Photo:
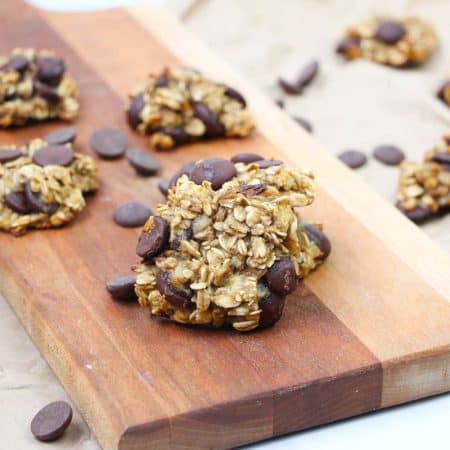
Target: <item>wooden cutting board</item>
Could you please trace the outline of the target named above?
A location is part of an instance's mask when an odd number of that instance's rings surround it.
[[[149,72],[176,63],[196,66],[214,79],[229,83],[245,93],[257,124],[257,132],[250,139],[198,144],[160,155],[164,167],[162,175],[167,176],[187,160],[215,155],[228,156],[241,151],[255,151],[310,168],[317,174],[318,193],[316,201],[304,214],[307,219],[323,221],[334,246],[331,258],[290,297],[282,320],[271,330],[246,334],[219,330],[211,331],[188,328],[150,319],[146,310],[112,301],[103,288],[107,279],[126,272],[136,260],[134,249],[139,230],[120,229],[111,219],[115,206],[125,200],[140,200],[154,207],[162,198],[156,187],[158,178],[138,179],[126,162],[98,161],[102,187],[79,218],[65,229],[35,232],[19,238],[0,234],[0,292],[6,297],[105,449],[138,450],[154,448],[168,449],[226,448],[264,439],[450,390],[450,257],[436,247],[419,229],[369,189],[358,177],[325,153],[304,131],[246,81],[242,80],[173,19],[152,7],[142,6],[79,15],[38,12],[18,1],[0,2],[0,51],[17,46],[52,47],[64,55],[81,91],[82,111],[76,123],[79,133],[78,150],[90,153],[87,143],[90,133],[101,126],[116,126],[128,133],[131,146],[145,146],[145,139],[130,132],[123,118],[127,92]],[[58,126],[54,123],[0,133],[0,143],[23,142]]]

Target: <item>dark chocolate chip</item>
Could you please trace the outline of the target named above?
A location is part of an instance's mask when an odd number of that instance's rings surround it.
[[[299,87],[294,83],[289,82],[282,78],[278,78],[278,83],[281,88],[286,94],[291,95],[296,95],[301,93],[302,89],[303,88]]]
[[[138,174],[144,176],[148,176],[156,174],[159,170],[161,166],[159,160],[150,154],[146,151],[139,149],[134,148],[127,150],[126,155],[128,161]]]
[[[34,81],[34,87],[36,94],[51,103],[55,103],[59,101],[60,97],[57,91],[54,87],[50,86],[38,81]]]
[[[241,153],[234,155],[230,160],[234,163],[243,163],[247,164],[264,159],[264,157],[254,153]]]
[[[136,280],[136,275],[128,275],[124,276],[118,277],[108,281],[106,284],[106,289],[114,299],[122,301],[136,301],[137,297],[134,288]]]
[[[192,227],[190,227],[186,230],[184,230],[176,235],[177,236],[172,236],[172,237],[169,244],[171,249],[178,250],[181,241],[186,240],[191,240],[193,236],[193,232]]]
[[[293,116],[292,119],[295,121],[308,132],[311,133],[313,132],[313,127],[311,123],[305,119],[301,117],[297,116]]]
[[[411,210],[406,210],[402,208],[400,208],[398,204],[397,207],[402,211],[404,215],[410,219],[412,221],[416,223],[421,223],[425,221],[431,217],[432,213],[430,209],[423,205],[419,205],[415,208]]]
[[[265,276],[265,280],[270,290],[280,295],[286,295],[292,293],[297,287],[299,283],[299,280],[296,274],[295,266],[290,257],[285,256],[274,262],[274,263],[268,270]]]
[[[360,45],[360,41],[361,41],[360,37],[354,36],[348,36],[341,40],[338,44],[336,48],[336,53],[344,55],[346,55],[350,50],[354,48],[358,48]]]
[[[102,128],[93,133],[90,138],[90,144],[93,149],[101,158],[108,159],[115,159],[123,156],[127,148],[127,140],[124,134],[120,131],[114,128]]]
[[[259,324],[259,328],[266,328],[271,326],[275,324],[281,317],[284,307],[285,301],[285,297],[279,295],[273,292],[271,292],[268,296],[259,301],[259,307],[261,310]]]
[[[22,73],[28,68],[29,64],[29,60],[25,56],[19,55],[13,55],[4,67],[2,67],[2,70],[11,70],[16,71],[20,73]]]
[[[269,167],[282,165],[284,163],[280,160],[259,160],[261,161],[257,161],[254,163],[260,167],[258,168],[264,169]]]
[[[18,191],[14,192],[10,192],[4,196],[5,204],[12,210],[17,213],[22,214],[30,214],[31,212],[27,201],[25,195],[24,191]]]
[[[247,197],[251,197],[259,194],[263,192],[267,189],[267,185],[262,183],[258,183],[260,184],[255,184],[241,185],[239,191],[242,194]]]
[[[119,205],[115,210],[113,218],[115,223],[123,227],[130,228],[136,227],[144,225],[152,213],[150,209],[142,203],[136,202],[129,202]]]
[[[167,245],[169,240],[170,226],[167,221],[157,216],[153,216],[153,226],[151,230],[142,232],[139,238],[136,250],[137,255],[145,259],[155,256],[162,252]]]
[[[169,77],[168,79],[167,75],[163,74],[155,80],[155,87],[159,88],[163,87],[167,87],[169,84]]]
[[[70,424],[72,419],[72,409],[70,405],[63,401],[57,401],[49,404],[43,408],[36,414],[31,423],[31,431],[37,440],[48,442],[46,441],[53,441],[62,436],[64,432]]]
[[[184,145],[190,142],[192,138],[191,137],[185,130],[183,126],[179,126],[179,127],[168,128],[164,128],[160,130],[160,132],[170,137],[171,137],[174,142],[175,146],[179,146]]]
[[[50,145],[62,145],[74,142],[76,138],[76,129],[73,127],[63,127],[65,128],[60,128],[45,135],[43,139]]]
[[[63,60],[59,58],[49,57],[39,57],[36,59],[37,71],[37,78],[42,82],[48,85],[53,86],[57,86],[60,82],[65,71],[65,64]]]
[[[386,21],[380,23],[377,27],[375,34],[375,38],[379,41],[386,44],[391,45],[395,44],[406,35],[406,31],[405,27],[401,24],[397,22],[391,21]]]
[[[239,102],[240,103],[245,107],[246,105],[246,101],[242,94],[233,88],[229,87],[231,86],[226,86],[225,89],[225,95]]]
[[[316,77],[317,74],[319,69],[319,65],[318,61],[312,60],[314,61],[309,62],[302,70],[299,75],[295,84],[299,87],[303,88],[310,84],[312,80]]]
[[[140,114],[143,109],[145,105],[144,96],[141,94],[139,94],[132,98],[129,108],[127,111],[127,117],[129,125],[134,129],[138,126],[141,121]]]
[[[55,165],[66,166],[70,165],[74,158],[74,153],[72,149],[66,146],[60,145],[48,145],[48,146],[40,148],[33,153],[32,159],[33,163],[43,167],[50,165]]]
[[[24,192],[27,204],[30,211],[34,213],[43,213],[49,215],[54,214],[57,210],[59,206],[57,203],[44,203],[41,199],[40,195],[32,191],[30,184],[26,182]]]
[[[437,97],[444,101],[445,102],[450,104],[450,79],[442,84],[437,93]]]
[[[284,99],[280,98],[275,99],[275,102],[278,107],[282,109],[284,109],[285,105],[285,103]]]
[[[0,164],[2,164],[10,162],[15,160],[22,156],[22,152],[20,150],[16,149],[0,149]]]
[[[204,124],[206,128],[206,136],[211,138],[223,136],[225,132],[225,128],[220,122],[211,109],[203,103],[199,102],[195,102],[192,106],[193,108],[194,116],[201,120]]]
[[[339,159],[350,168],[355,169],[361,167],[366,164],[367,158],[365,154],[357,150],[348,150],[341,152],[338,156]]]
[[[442,152],[437,152],[433,157],[433,161],[440,164],[446,165],[450,165],[450,153]]]
[[[194,169],[196,165],[196,161],[190,161],[186,163],[170,178],[168,186],[169,189],[174,186],[175,186],[178,179],[183,175],[187,175],[190,180],[191,176]]]
[[[162,195],[166,196],[168,195],[169,187],[169,180],[161,179],[158,183],[158,188]]]
[[[156,277],[156,281],[157,287],[160,293],[164,296],[166,300],[175,307],[184,309],[188,308],[191,304],[190,298],[191,294],[190,292],[178,289],[173,286],[170,279],[170,274],[167,272],[159,271]]]
[[[221,188],[224,183],[232,179],[237,174],[235,166],[233,163],[223,158],[214,157],[202,161],[196,164],[191,174],[191,179],[195,184],[200,184],[205,180],[209,181],[214,190]]]
[[[315,226],[307,224],[302,224],[303,228],[309,240],[317,246],[320,250],[322,254],[321,259],[326,259],[331,252],[331,244],[328,238],[322,230]]]
[[[394,166],[398,165],[404,160],[405,156],[404,152],[397,147],[392,145],[381,145],[376,147],[373,151],[373,155],[378,161],[387,165]]]

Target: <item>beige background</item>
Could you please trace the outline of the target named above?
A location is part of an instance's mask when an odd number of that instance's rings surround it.
[[[336,153],[345,148],[361,149],[369,155],[373,147],[381,143],[393,143],[403,148],[410,158],[420,159],[424,150],[438,141],[444,132],[450,132],[450,110],[434,98],[434,92],[441,81],[450,71],[450,2],[446,0],[375,1],[339,0],[202,0],[196,2],[169,0],[168,5],[182,16],[187,26],[261,89],[274,98],[280,95],[276,82],[277,76],[295,77],[299,69],[312,58],[320,60],[320,75],[302,96],[286,97],[286,111],[309,119],[314,127],[314,136],[329,152]],[[50,401],[68,398],[66,394],[20,325],[5,301],[0,300],[0,436],[0,450],[18,449],[23,450],[44,448],[44,444],[36,443],[29,431],[29,423],[35,412]],[[347,63],[340,61],[333,53],[335,42],[345,26],[353,20],[376,13],[415,14],[428,19],[435,25],[441,41],[439,51],[425,67],[413,70],[394,70],[362,61]],[[383,166],[371,158],[369,164],[357,172],[392,204],[394,198],[397,169]],[[88,450],[98,449],[98,445],[76,411],[73,423],[57,448]],[[450,215],[421,227],[436,243],[450,251]],[[423,402],[423,411],[437,400]],[[292,448],[302,443],[301,435]],[[425,429],[427,418],[433,414],[424,414]],[[274,448],[281,444],[277,441],[272,444]]]

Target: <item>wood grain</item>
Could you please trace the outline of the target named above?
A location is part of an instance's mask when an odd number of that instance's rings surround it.
[[[345,169],[326,155],[304,132],[246,82],[240,79],[170,18],[152,8],[143,7],[81,15],[36,12],[20,3],[1,4],[0,50],[29,45],[54,48],[65,55],[71,72],[79,83],[82,99],[82,114],[77,121],[79,150],[88,152],[89,133],[101,126],[116,126],[127,132],[131,146],[145,146],[145,140],[128,131],[123,112],[127,91],[148,72],[178,62],[194,64],[216,78],[234,84],[247,95],[259,129],[250,139],[194,145],[160,156],[167,176],[184,161],[214,155],[229,156],[239,151],[255,151],[312,167],[318,175],[318,199],[306,212],[308,218],[324,221],[335,248],[328,262],[291,296],[281,322],[271,330],[243,335],[225,331],[197,330],[159,321],[149,321],[148,313],[136,307],[112,302],[103,287],[106,279],[126,271],[135,260],[134,247],[138,231],[119,228],[110,220],[115,206],[124,200],[140,200],[154,207],[161,197],[156,188],[157,179],[138,179],[126,162],[99,161],[101,188],[81,217],[65,229],[31,233],[21,238],[0,234],[0,288],[84,416],[104,448],[133,450],[153,448],[227,448],[310,427],[450,389],[449,367],[450,321],[448,274],[450,260],[408,222]],[[53,123],[21,130],[0,132],[0,143],[20,142],[56,127]]]

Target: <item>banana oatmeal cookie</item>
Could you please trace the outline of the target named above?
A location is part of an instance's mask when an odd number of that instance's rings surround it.
[[[149,307],[153,316],[162,316],[183,324],[202,324],[216,327],[231,326],[240,332],[270,326],[281,318],[286,296],[295,290],[301,279],[323,262],[330,252],[330,243],[319,226],[302,224],[295,208],[310,205],[314,199],[313,175],[308,171],[287,167],[281,161],[260,159],[252,162],[232,162],[222,158],[211,158],[193,163],[190,171],[184,171],[169,190],[167,202],[157,206],[156,215],[150,217],[144,227],[137,244],[137,253],[143,261],[133,267],[137,275],[135,289],[140,305]],[[247,153],[240,159],[251,159]]]
[[[347,28],[346,35],[339,43],[336,49],[337,53],[350,60],[361,58],[367,59],[382,64],[390,65],[396,67],[415,65],[425,62],[437,48],[437,37],[432,26],[426,22],[414,17],[397,20],[390,18],[375,17]]]
[[[450,136],[444,136],[443,143],[435,146],[425,153],[424,162],[420,163],[409,161],[404,161],[400,166],[400,173],[397,194],[398,201],[397,205],[402,212],[415,222],[421,222],[440,212],[445,211],[450,207]]]
[[[76,85],[67,73],[64,61],[53,52],[48,50],[41,50],[17,48],[13,50],[9,56],[0,57],[0,126],[4,127],[24,125],[27,121],[40,121],[57,118],[67,120],[71,120],[77,116],[79,108]]]
[[[166,68],[162,73],[155,75],[150,75],[147,82],[137,87],[130,96],[131,102],[127,111],[128,123],[141,134],[150,136],[150,144],[159,150],[166,150],[198,140],[226,137],[243,137],[248,135],[253,127],[252,119],[246,108],[246,101],[239,92],[228,86],[208,80],[194,69],[180,68]]]
[[[57,227],[69,222],[84,208],[85,204],[83,194],[93,191],[97,188],[96,167],[91,157],[74,152],[70,143],[63,145],[51,145],[40,139],[35,139],[28,144],[18,148],[14,146],[0,148],[0,229],[17,235],[22,234],[29,229]]]

